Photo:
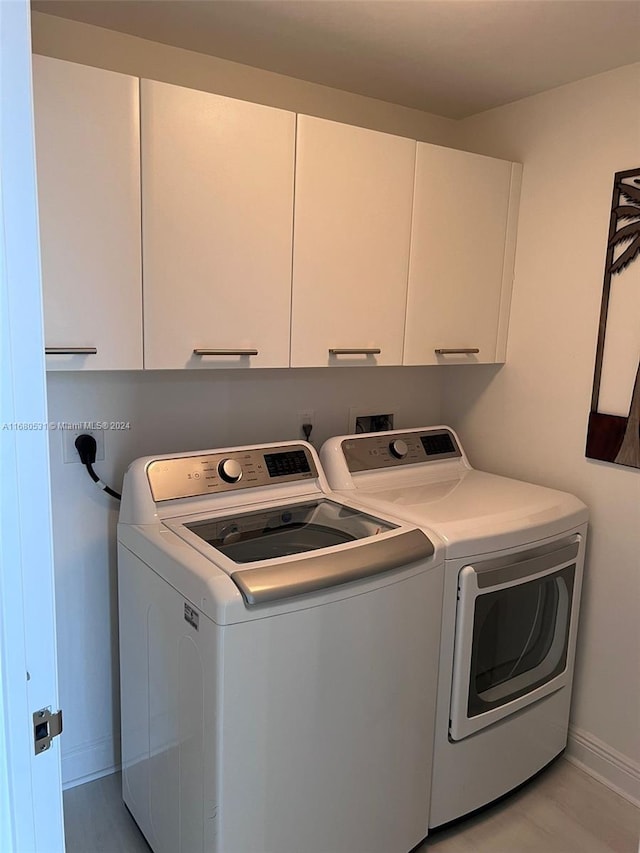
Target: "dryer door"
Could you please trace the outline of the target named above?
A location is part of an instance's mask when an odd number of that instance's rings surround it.
[[[567,664],[580,536],[574,536],[543,549],[533,549],[503,558],[481,561],[463,568],[459,574],[450,723],[450,735],[453,740],[460,740],[564,686],[568,682]]]

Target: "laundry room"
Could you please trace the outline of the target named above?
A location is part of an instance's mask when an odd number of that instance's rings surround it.
[[[408,838],[416,851],[636,851],[640,832],[640,673],[634,664],[640,645],[640,461],[620,464],[584,453],[603,343],[603,279],[612,238],[612,193],[624,172],[636,195],[618,202],[622,227],[638,226],[640,171],[640,4],[630,0],[308,0],[242,1],[31,0],[36,155],[40,214],[49,455],[59,702],[65,721],[59,744],[68,851],[144,851],[145,843],[122,804],[89,799],[90,785],[119,783],[123,767],[118,592],[118,498],[128,466],[137,459],[268,444],[266,465],[294,466],[287,443],[308,441],[332,488],[361,511],[402,525],[435,530],[433,559],[465,567],[473,554],[492,558],[478,572],[478,590],[496,572],[518,577],[518,560],[559,575],[556,607],[567,598],[565,646],[550,674],[540,662],[533,707],[544,707],[545,685],[570,660],[562,744],[496,786],[493,794],[450,807],[462,782],[491,789],[489,756],[475,751],[432,796],[442,815]],[[417,452],[423,464],[492,474],[573,496],[564,521],[553,527],[550,504],[504,495],[504,538],[454,553],[446,524],[410,516],[412,479],[385,484],[401,493],[391,507],[357,491],[364,482],[381,491],[384,478],[356,458],[332,480],[327,440],[371,430],[395,433],[365,452],[388,454],[390,467]],[[640,354],[640,254],[627,267],[629,328],[614,355],[635,365]],[[311,853],[410,853],[362,842],[337,820],[326,844],[354,844],[348,850],[309,845]],[[445,744],[483,741],[468,705],[457,722],[447,703]],[[304,847],[214,848],[181,839],[179,849],[231,853],[308,853]],[[640,408],[624,367],[619,415],[638,428]],[[433,648],[433,725],[437,725],[436,688],[450,700],[459,669],[443,687],[443,660]],[[96,438],[93,480],[78,454],[74,438],[87,432]],[[536,739],[537,726],[514,686],[512,712]],[[491,741],[491,750],[536,750],[506,736]],[[493,491],[477,512],[475,543],[492,511]],[[318,714],[333,711],[321,688],[328,676],[318,664]],[[430,62],[426,49],[426,20],[441,37]],[[506,528],[516,516],[532,533],[519,540]],[[248,128],[246,146],[216,125]],[[490,685],[492,724],[499,719],[499,686]],[[153,832],[127,803],[154,851]],[[227,452],[214,458],[222,480],[226,479]],[[132,657],[128,685],[145,676]],[[456,603],[436,617],[456,624]],[[383,661],[372,624],[361,622]],[[639,240],[637,227],[623,242],[624,250]],[[91,821],[108,837],[91,839]],[[389,829],[388,845],[406,837]],[[352,627],[342,635],[359,649]],[[368,803],[364,789],[353,810]],[[170,503],[187,493],[165,492]]]

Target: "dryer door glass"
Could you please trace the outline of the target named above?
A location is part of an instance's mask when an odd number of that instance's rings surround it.
[[[481,594],[475,600],[470,676],[467,714],[472,717],[518,698],[551,680],[564,670],[566,663],[575,565],[571,565],[555,574],[498,590]]]

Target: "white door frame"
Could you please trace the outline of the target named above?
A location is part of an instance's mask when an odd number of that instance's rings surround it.
[[[33,712],[45,707],[57,710],[57,675],[45,369],[35,175],[31,71],[30,13],[28,0],[0,0],[0,493],[0,850],[6,853],[62,853],[64,846],[59,738],[54,739],[49,750],[35,756],[33,740]]]

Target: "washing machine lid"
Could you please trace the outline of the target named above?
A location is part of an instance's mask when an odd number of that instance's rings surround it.
[[[247,604],[255,605],[318,591],[407,566],[433,556],[434,544],[420,529],[408,530],[363,511],[326,498],[321,498],[210,516],[167,519],[163,523],[229,575],[240,591]]]

